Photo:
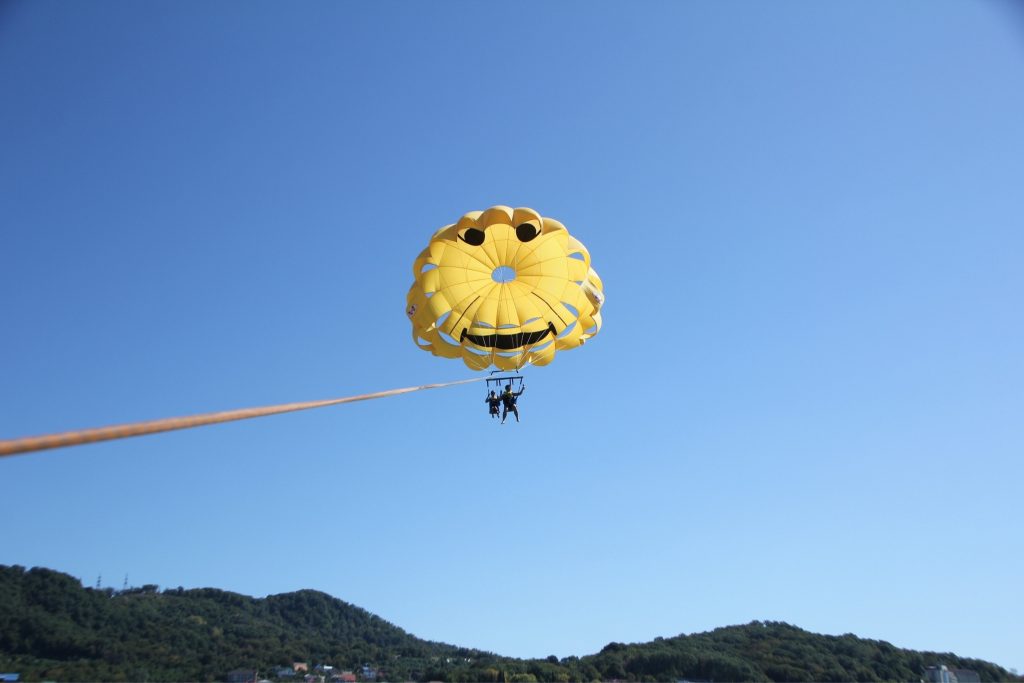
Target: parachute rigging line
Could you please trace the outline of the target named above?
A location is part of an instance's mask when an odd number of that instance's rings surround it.
[[[257,407],[170,418],[37,436],[0,440],[0,457],[51,449],[156,433],[304,410],[392,396],[424,390],[448,387],[479,381],[484,378],[480,377],[441,383],[429,384],[340,398]]]

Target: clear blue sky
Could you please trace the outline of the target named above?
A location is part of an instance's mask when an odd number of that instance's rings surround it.
[[[257,596],[313,587],[365,608],[421,637],[523,657],[594,653],[610,641],[642,641],[760,619],[786,621],[817,632],[884,639],[902,647],[950,651],[1024,670],[1024,515],[1020,503],[1024,466],[1024,11],[1008,3],[911,1],[896,2],[396,3],[4,2],[0,11],[0,438],[355,393],[470,377],[464,366],[416,350],[404,312],[412,262],[436,228],[494,204],[532,207],[563,222],[589,249],[606,286],[605,328],[592,343],[528,374],[522,424],[499,427],[486,417],[482,386],[463,387],[3,460],[0,563],[53,567],[95,585],[212,586]]]

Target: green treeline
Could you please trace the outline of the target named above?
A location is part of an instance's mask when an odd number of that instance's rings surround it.
[[[218,681],[234,669],[255,669],[265,678],[294,662],[332,665],[337,670],[359,671],[366,664],[379,671],[381,680],[401,681],[500,682],[627,680],[632,681],[869,681],[917,681],[929,664],[977,671],[982,681],[1022,681],[994,664],[953,655],[902,650],[884,642],[814,634],[783,623],[755,623],[639,644],[611,643],[594,656],[524,660],[419,639],[364,610],[320,592],[306,590],[259,599],[210,588],[161,590],[151,585],[124,591],[84,588],[76,578],[49,569],[0,566],[0,672],[20,672],[23,681]]]

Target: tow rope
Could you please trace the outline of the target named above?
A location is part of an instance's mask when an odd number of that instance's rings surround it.
[[[176,417],[51,434],[18,438],[0,441],[0,456],[8,456],[50,449],[98,442],[253,418],[381,398],[419,391],[453,386],[484,380],[480,377],[443,383],[429,384],[340,398],[231,410],[190,416]]]

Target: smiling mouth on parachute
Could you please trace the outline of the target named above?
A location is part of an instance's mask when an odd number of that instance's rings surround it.
[[[549,335],[558,336],[553,324],[549,323],[547,328],[536,332],[524,332],[508,334],[502,334],[478,335],[470,334],[463,330],[459,342],[467,340],[479,346],[501,350],[511,350],[525,346],[535,345]]]

